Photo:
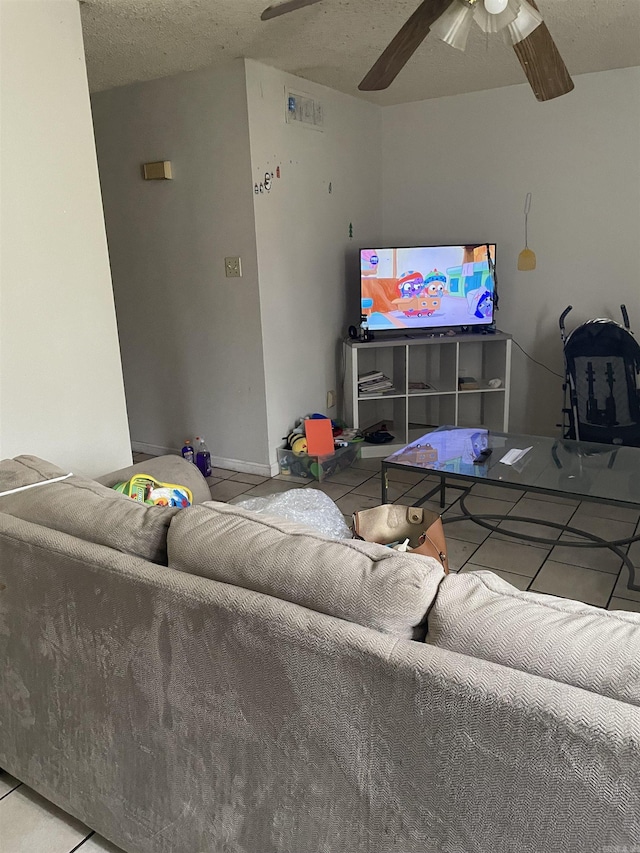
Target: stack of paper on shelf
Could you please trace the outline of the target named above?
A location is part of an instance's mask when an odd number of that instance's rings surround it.
[[[374,395],[378,395],[385,392],[395,390],[393,383],[389,377],[379,371],[370,371],[358,376],[358,391],[360,396]]]

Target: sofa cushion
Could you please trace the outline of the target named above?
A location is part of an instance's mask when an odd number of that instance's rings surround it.
[[[63,476],[69,472],[63,470],[51,463],[34,456],[23,455],[12,459],[5,459],[0,461],[0,493]]]
[[[333,540],[298,524],[258,514],[227,504],[208,502],[202,506],[186,508],[171,522],[168,538],[169,567],[241,587],[295,603],[312,610],[330,615],[387,633],[410,639],[423,639],[426,613],[444,576],[442,566],[432,558],[399,553],[383,546],[349,539]]]
[[[0,497],[0,512],[95,543],[166,565],[167,561],[166,546],[167,531],[172,518],[180,508],[146,506],[84,477],[73,476],[60,482],[40,485],[34,488]],[[0,491],[47,480],[65,473],[49,463],[31,456],[19,456],[14,459],[0,461]]]
[[[489,571],[477,571],[448,576],[441,585],[433,607],[429,613],[427,643],[581,688],[635,705],[640,705],[640,614],[604,610],[575,601],[520,591]]]

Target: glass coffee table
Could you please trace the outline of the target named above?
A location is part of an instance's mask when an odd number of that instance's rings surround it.
[[[389,469],[409,470],[439,477],[440,482],[414,504],[419,506],[439,492],[441,508],[445,506],[447,479],[456,479],[448,485],[464,492],[459,502],[463,515],[443,520],[444,524],[467,517],[486,529],[537,544],[559,546],[607,548],[616,554],[629,569],[629,589],[640,591],[635,579],[635,569],[626,552],[628,544],[640,540],[640,534],[623,539],[608,541],[588,532],[562,524],[512,515],[474,514],[465,506],[465,498],[474,484],[479,483],[601,503],[640,510],[640,448],[581,442],[547,437],[495,432],[484,429],[443,426],[426,434],[382,461],[382,503],[387,503]],[[507,519],[555,528],[579,537],[581,541],[563,541],[518,533],[499,527],[499,523]]]

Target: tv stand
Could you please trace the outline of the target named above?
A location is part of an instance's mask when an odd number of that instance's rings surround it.
[[[379,338],[368,342],[350,340],[344,343],[345,372],[344,395],[344,417],[348,424],[363,431],[385,424],[395,437],[394,443],[382,445],[361,444],[362,456],[387,456],[439,425],[480,426],[504,432],[508,432],[511,370],[511,335],[495,330],[487,334],[463,332],[405,333],[400,337]],[[381,371],[393,381],[394,390],[366,396],[358,392],[358,376],[373,370]],[[458,379],[463,376],[472,377],[477,381],[477,388],[459,389]],[[501,380],[498,389],[489,385],[491,379]]]

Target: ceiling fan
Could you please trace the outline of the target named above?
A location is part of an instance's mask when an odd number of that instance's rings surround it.
[[[451,46],[464,51],[474,21],[485,33],[501,32],[513,47],[536,98],[540,101],[546,101],[568,93],[574,88],[573,82],[534,0],[424,0],[400,30],[359,85],[361,91],[373,91],[386,89],[404,67],[430,31]],[[322,0],[286,0],[266,8],[261,19],[267,20],[322,1]]]

